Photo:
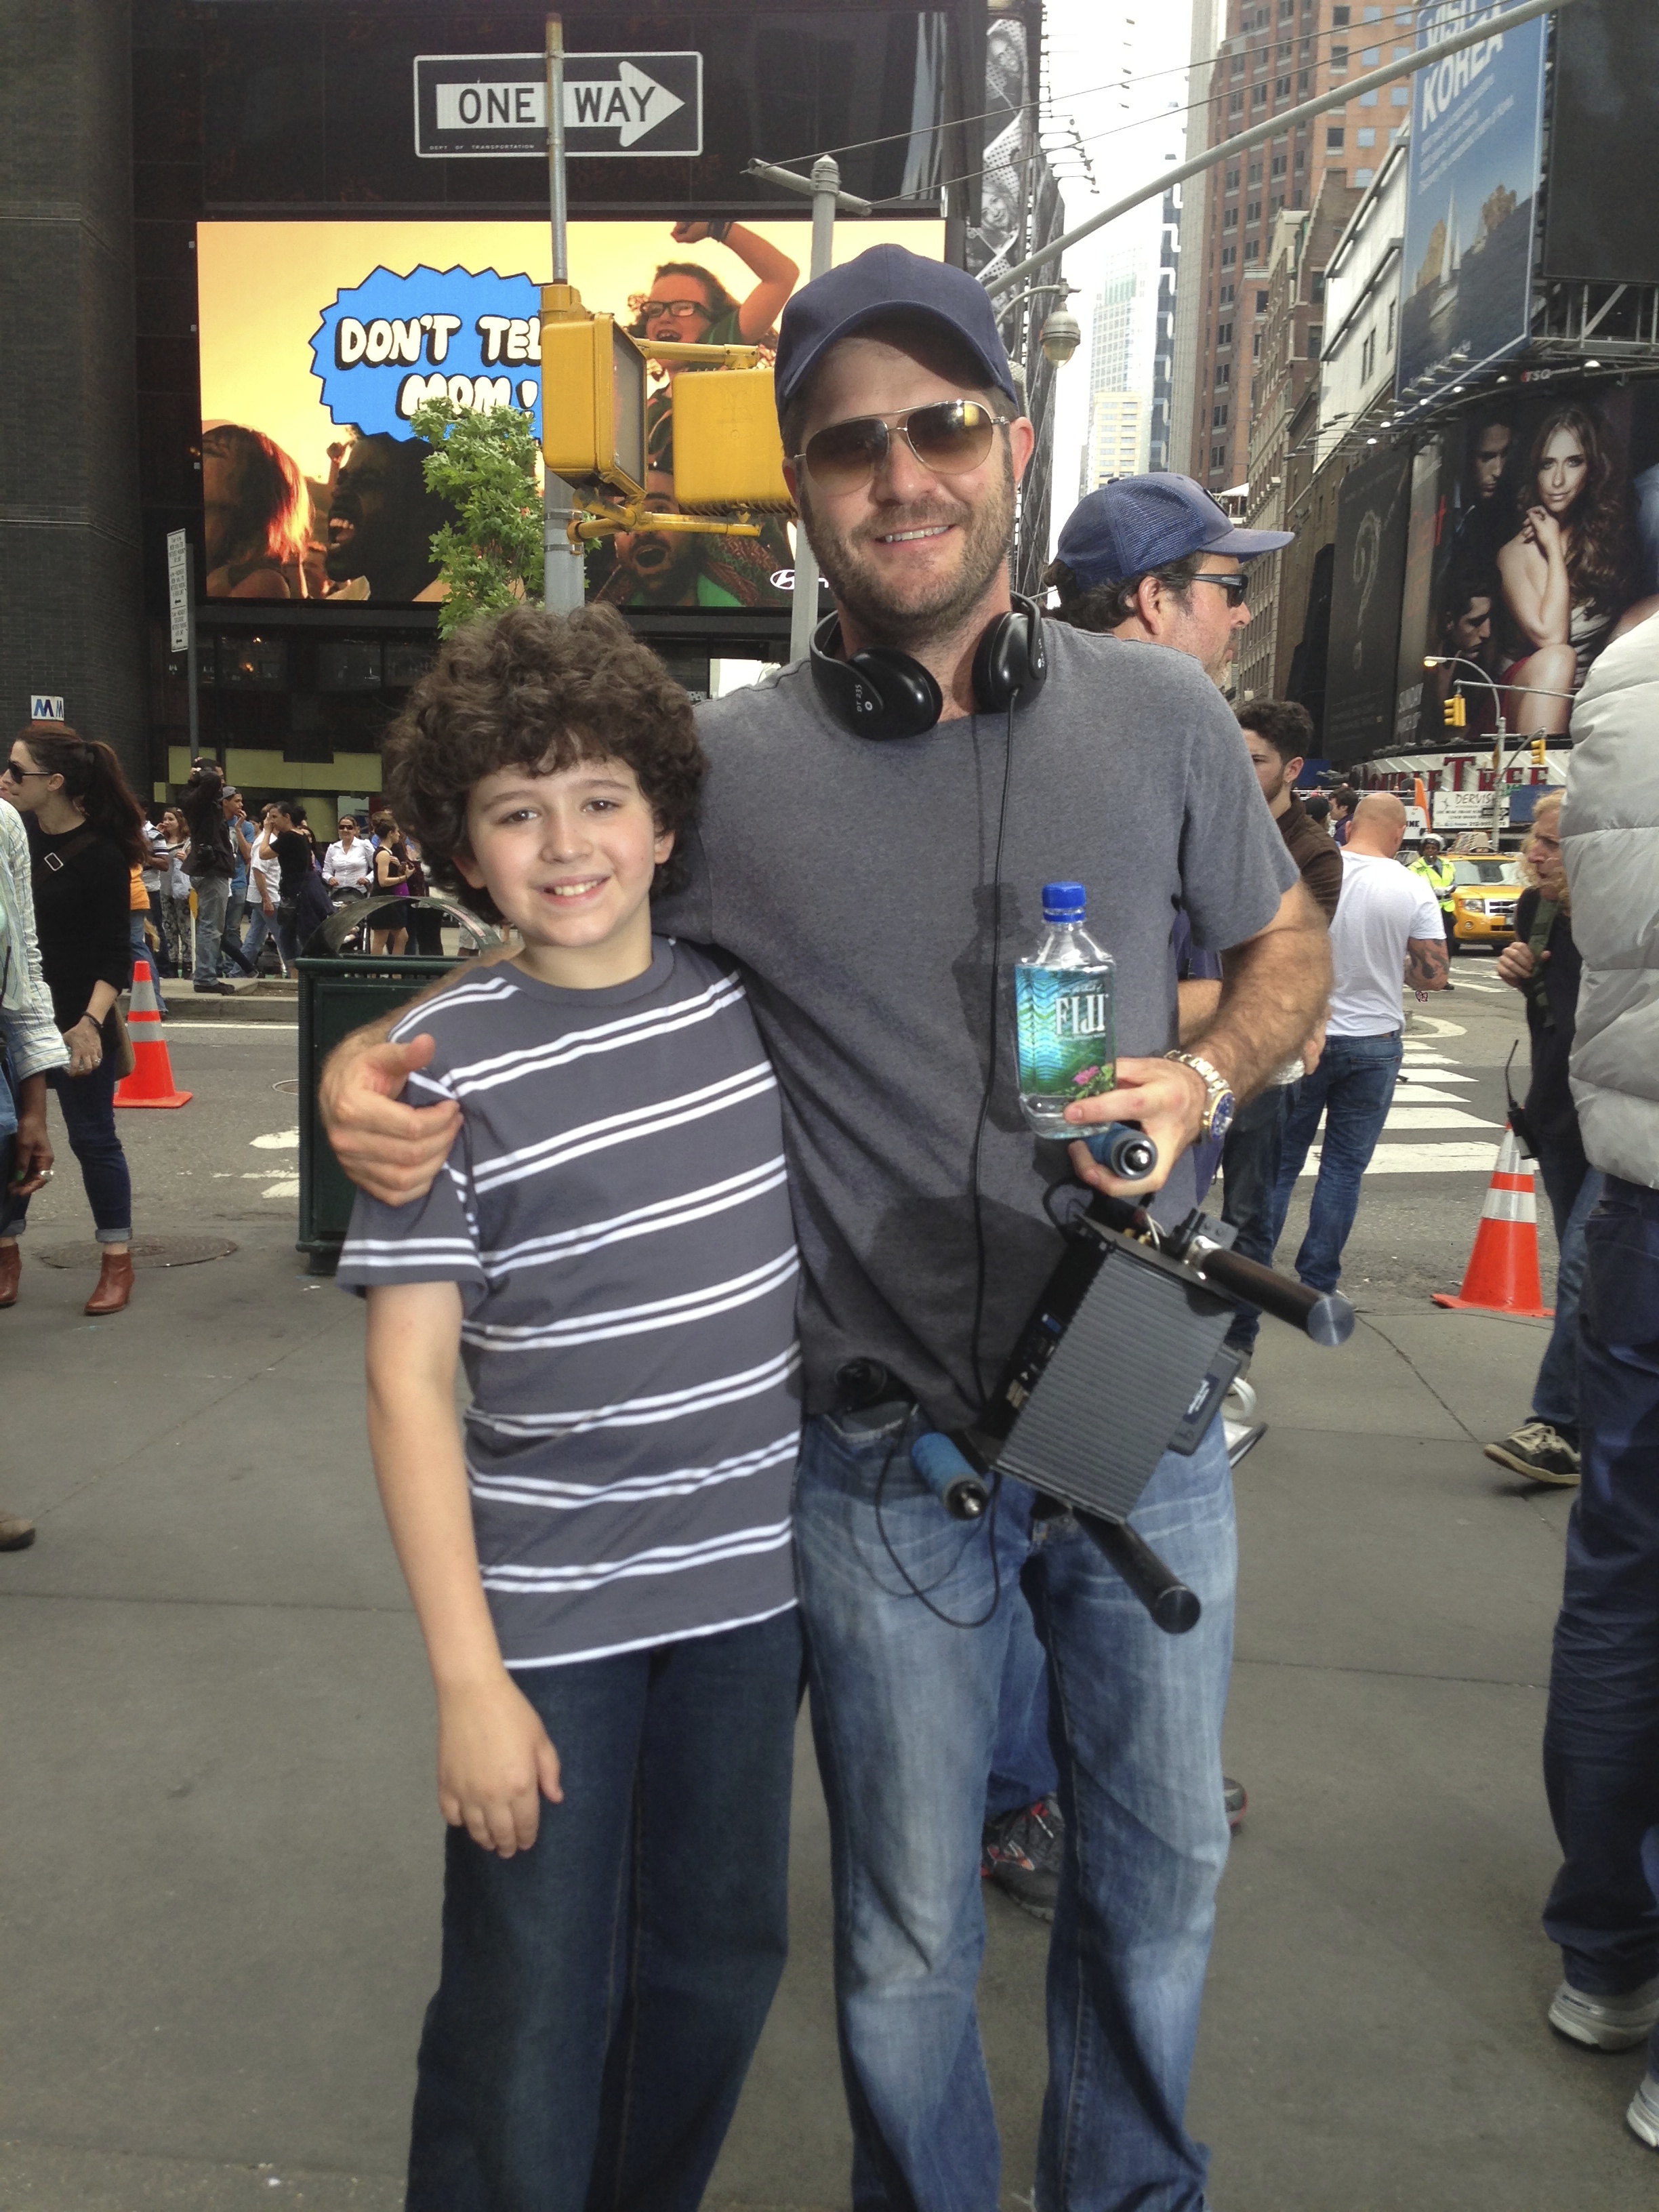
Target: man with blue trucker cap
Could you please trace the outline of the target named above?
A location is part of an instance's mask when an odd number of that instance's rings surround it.
[[[1207,2160],[1183,2118],[1226,1827],[1217,1779],[1231,1650],[1235,1553],[1230,1475],[1220,1437],[1158,1464],[1134,1523],[1203,1601],[1192,1633],[1166,1638],[1066,1515],[1032,1522],[1032,1493],[1011,1482],[983,1523],[955,1524],[913,1470],[908,1445],[927,1427],[960,1427],[982,1407],[1061,1248],[1045,1202],[1074,1178],[1121,1191],[1081,1147],[1032,1139],[1016,1101],[1010,964],[1038,935],[1042,882],[1071,877],[1089,887],[1091,929],[1117,957],[1118,1091],[1074,1109],[1081,1122],[1135,1118],[1160,1145],[1158,1212],[1184,1213],[1194,1189],[1187,1152],[1307,1034],[1328,983],[1324,930],[1282,848],[1232,715],[1189,657],[1051,625],[1009,591],[1015,489],[1033,447],[987,295],[968,276],[886,245],[811,282],[785,309],[775,372],[787,477],[835,601],[808,659],[697,711],[711,769],[682,887],[660,903],[658,927],[719,948],[736,963],[777,1075],[803,1275],[799,1321],[807,1425],[797,1484],[796,1531],[817,1746],[831,1819],[841,2041],[860,2212],[995,2212],[1000,2154],[975,2008],[984,1933],[978,1849],[1014,1580],[1023,1581],[1049,1653],[1068,1842],[1048,1970],[1049,2070],[1034,2198],[1042,2212],[1200,2212]],[[383,1027],[347,1041],[326,1071],[323,1102],[338,1153],[355,1179],[396,1204],[428,1185],[456,1133],[450,1108],[409,1108],[395,1097],[424,1048],[382,1044]],[[1201,1069],[1178,1060],[1172,931],[1177,904],[1229,968]],[[1102,1376],[1102,1422],[1135,1376]],[[883,1370],[885,1395],[868,1404],[849,1376]],[[549,1808],[537,1848],[557,1849],[560,1808]]]
[[[1164,644],[1198,659],[1218,686],[1224,684],[1241,631],[1249,622],[1244,562],[1291,543],[1293,532],[1240,529],[1202,487],[1182,475],[1158,473],[1115,479],[1085,496],[1067,520],[1044,581],[1057,592],[1061,616],[1080,626],[1134,641]]]

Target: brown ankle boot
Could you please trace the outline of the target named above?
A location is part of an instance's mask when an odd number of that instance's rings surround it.
[[[21,1273],[21,1251],[18,1244],[0,1245],[0,1308],[9,1307],[16,1302]]]
[[[97,1286],[83,1310],[89,1316],[117,1313],[126,1307],[134,1284],[134,1270],[130,1251],[118,1254],[106,1250],[103,1256],[100,1274]]]

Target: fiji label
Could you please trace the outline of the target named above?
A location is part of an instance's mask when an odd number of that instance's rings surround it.
[[[1110,977],[1096,975],[1079,976],[1075,970],[1020,964],[1015,970],[1020,1093],[1082,1097],[1103,1094],[1115,1087],[1115,1023]]]

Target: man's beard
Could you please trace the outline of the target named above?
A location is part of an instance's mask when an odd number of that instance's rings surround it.
[[[834,531],[825,517],[813,514],[803,481],[802,524],[836,600],[873,643],[912,652],[953,636],[983,599],[993,580],[1007,562],[1013,524],[1014,483],[1011,461],[1005,446],[1003,480],[978,508],[940,497],[910,507],[897,507],[847,536]],[[961,526],[964,536],[962,554],[954,575],[939,579],[927,597],[900,607],[882,595],[882,586],[860,558],[859,547],[872,538],[942,523]]]

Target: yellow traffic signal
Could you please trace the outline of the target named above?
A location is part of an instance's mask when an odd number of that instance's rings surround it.
[[[1461,693],[1455,693],[1444,702],[1444,720],[1446,726],[1461,729],[1467,726],[1467,711],[1465,700]]]
[[[1530,750],[1532,761],[1534,766],[1542,767],[1547,764],[1547,744],[1545,737],[1536,736],[1530,742]]]
[[[544,312],[542,324],[543,453],[546,470],[578,487],[605,486],[630,501],[643,495],[646,471],[646,356],[608,313],[570,320]]]
[[[793,507],[782,471],[782,447],[775,410],[773,370],[769,367],[681,374],[675,381],[673,424],[675,501],[681,512],[695,514],[738,509],[789,514]]]

